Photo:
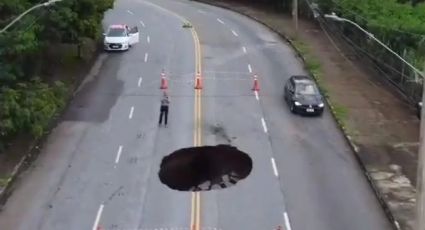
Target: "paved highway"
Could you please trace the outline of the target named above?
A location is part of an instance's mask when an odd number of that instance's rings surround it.
[[[279,226],[289,230],[341,230],[390,229],[390,226],[351,153],[328,112],[320,118],[307,118],[291,115],[283,100],[283,84],[290,75],[303,73],[301,65],[288,45],[264,27],[240,15],[221,9],[189,1],[149,0],[117,0],[114,9],[106,13],[105,24],[122,23],[139,26],[141,41],[128,52],[103,54],[99,58],[64,117],[50,136],[34,166],[22,177],[0,216],[1,230],[44,229],[48,230],[113,229],[188,229],[193,225],[194,229],[251,230],[275,229]],[[176,149],[196,145],[207,145],[229,143],[250,154],[254,162],[253,171],[247,179],[228,189],[203,193],[188,193],[172,191],[160,183],[157,174],[161,158]],[[159,89],[160,73],[163,68],[169,79],[169,93],[171,101],[169,126],[165,128],[157,125],[161,93]],[[202,71],[204,89],[197,92],[192,88],[196,71]],[[253,74],[259,75],[260,91],[257,95],[251,91]],[[181,28],[184,20],[190,21],[196,30]]]

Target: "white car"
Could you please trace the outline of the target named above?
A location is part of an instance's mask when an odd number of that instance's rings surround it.
[[[116,51],[123,50],[127,50],[134,44],[135,44],[139,42],[139,35],[138,28],[134,27],[130,29],[127,25],[123,24],[119,24],[121,25],[110,25],[106,33],[104,33],[104,50],[109,51],[118,50]]]

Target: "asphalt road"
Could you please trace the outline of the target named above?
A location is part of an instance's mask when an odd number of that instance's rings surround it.
[[[172,191],[158,181],[157,173],[161,157],[179,148],[192,146],[195,126],[193,81],[196,61],[194,41],[189,29],[182,29],[182,21],[173,12],[186,18],[195,26],[202,48],[202,71],[204,87],[202,91],[202,141],[204,145],[230,143],[249,154],[255,163],[250,176],[236,186],[224,190],[201,193],[200,205],[201,229],[245,230],[274,229],[281,225],[284,229],[307,230],[338,230],[391,229],[361,171],[328,112],[319,118],[306,118],[291,114],[283,101],[283,84],[290,75],[303,73],[301,65],[288,45],[264,27],[240,15],[221,9],[189,1],[156,0],[152,3],[140,0],[117,0],[114,8],[105,16],[105,24],[122,23],[140,26],[140,42],[128,52],[102,54],[63,119],[52,133],[39,158],[19,182],[15,191],[0,214],[1,230],[30,229],[92,229],[100,226],[106,229],[189,229],[191,221],[191,193]],[[162,68],[170,79],[169,92],[171,99],[169,128],[158,127],[157,122],[161,92],[159,86]],[[257,96],[251,91],[253,74],[259,75],[260,91]]]

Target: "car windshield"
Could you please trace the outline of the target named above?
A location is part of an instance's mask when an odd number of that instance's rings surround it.
[[[110,28],[107,34],[108,37],[121,37],[126,36],[126,33],[124,28]]]
[[[313,83],[298,83],[296,86],[296,94],[307,95],[317,95],[318,93],[318,91],[316,87]]]

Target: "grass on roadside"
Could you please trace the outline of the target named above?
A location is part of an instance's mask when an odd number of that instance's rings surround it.
[[[0,177],[0,188],[5,187],[7,185],[9,178],[7,177]]]
[[[321,66],[319,60],[315,57],[311,55],[310,49],[308,45],[299,40],[293,40],[291,41],[302,57],[304,58],[306,67],[311,74],[312,74],[316,81],[322,93],[332,104],[332,109],[337,120],[347,132],[349,132],[345,124],[348,117],[348,108],[337,104],[333,102],[329,96],[328,91],[325,84],[322,79],[323,74]]]

